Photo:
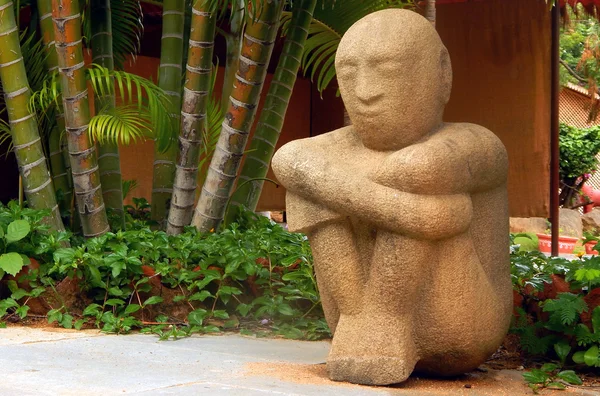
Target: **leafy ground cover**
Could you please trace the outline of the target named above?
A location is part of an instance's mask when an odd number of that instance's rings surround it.
[[[290,338],[314,340],[330,336],[320,303],[309,244],[305,236],[289,232],[266,218],[241,210],[236,220],[217,233],[200,233],[192,226],[179,236],[152,230],[147,201],[137,198],[128,209],[126,230],[86,240],[69,232],[53,233],[42,221],[47,212],[21,208],[15,201],[0,207],[0,326],[40,317],[50,324],[70,328],[97,328],[110,333],[125,333],[136,330],[157,335],[161,339],[175,339],[198,333],[234,331],[261,336],[278,335]],[[545,388],[561,389],[593,377],[600,366],[600,256],[582,256],[576,260],[546,257],[525,240],[528,235],[518,234],[511,247],[512,277],[514,296],[514,321],[506,344],[490,362],[506,368],[506,361],[512,359],[515,366],[533,369],[524,374],[524,378],[535,391]],[[504,354],[513,340],[518,344],[510,356]]]
[[[600,256],[581,256],[575,260],[548,257],[526,244],[511,246],[512,278],[514,297],[514,317],[511,333],[517,336],[523,357],[546,363],[524,375],[525,379],[535,391],[545,387],[560,389],[569,384],[580,385],[582,380],[575,373],[597,373],[600,366]],[[586,240],[598,242],[597,238],[589,236]],[[519,233],[518,239],[521,243],[525,235]]]
[[[14,201],[0,208],[0,321],[4,324],[34,315],[47,317],[49,323],[56,323],[66,328],[96,327],[111,333],[125,333],[135,329],[156,334],[162,339],[183,337],[195,333],[217,332],[232,329],[260,335],[279,334],[289,338],[318,339],[330,335],[322,312],[312,265],[312,256],[305,236],[288,232],[268,219],[249,212],[241,212],[237,220],[218,233],[201,234],[191,227],[182,234],[174,236],[150,228],[147,202],[136,199],[136,205],[129,208],[127,231],[121,231],[86,240],[68,233],[52,233],[42,222],[45,212],[22,208]]]

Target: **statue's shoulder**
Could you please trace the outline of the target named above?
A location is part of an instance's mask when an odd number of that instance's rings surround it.
[[[281,157],[287,154],[295,156],[304,152],[309,153],[313,153],[321,151],[329,151],[333,147],[338,147],[352,146],[358,144],[358,139],[351,125],[337,130],[312,137],[293,140],[285,144],[277,151],[276,156]]]
[[[332,131],[309,138],[299,140],[311,145],[316,146],[328,145],[333,144],[346,144],[353,145],[358,143],[358,137],[354,132],[354,128],[351,124],[350,126],[346,126],[333,131]]]
[[[488,129],[480,125],[469,123],[445,123],[435,135],[435,139],[450,140],[454,143],[464,147],[477,148],[485,149],[496,154],[506,153],[505,146],[497,135]]]

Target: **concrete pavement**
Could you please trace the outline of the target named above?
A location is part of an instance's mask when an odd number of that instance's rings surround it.
[[[432,380],[413,378],[402,386],[377,388],[337,383],[327,380],[324,362],[329,349],[329,342],[310,342],[257,338],[234,335],[196,336],[175,341],[159,341],[155,336],[136,334],[115,336],[102,334],[96,331],[74,331],[17,327],[0,330],[0,395],[245,395],[349,395],[413,395],[468,395],[472,396],[532,394],[522,381],[520,372],[507,370],[474,373],[451,380]],[[594,395],[589,391],[576,391],[581,395]],[[555,392],[544,391],[548,396]]]

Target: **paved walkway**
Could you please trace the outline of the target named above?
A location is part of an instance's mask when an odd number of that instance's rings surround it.
[[[13,327],[0,330],[0,395],[121,395],[125,394],[146,395],[332,395],[412,395],[468,395],[472,396],[533,394],[524,384],[518,371],[481,371],[447,381],[412,378],[405,385],[394,387],[367,387],[332,382],[327,379],[324,362],[329,349],[329,342],[305,342],[271,339],[258,339],[236,335],[194,337],[173,341],[158,341],[155,336],[137,334],[122,336],[104,335],[94,331],[74,331]],[[556,393],[544,390],[543,395],[570,395],[572,391]],[[576,394],[589,396],[599,394],[589,391],[575,391]]]

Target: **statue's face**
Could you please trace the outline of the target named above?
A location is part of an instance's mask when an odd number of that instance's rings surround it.
[[[449,57],[436,32],[424,18],[410,11],[398,10],[387,10],[372,14],[357,23],[347,32],[339,46],[336,58],[336,66],[340,90],[347,110],[357,133],[366,147],[381,151],[396,150],[414,143],[433,131],[441,122],[444,106],[448,100],[451,83],[451,74]]]

